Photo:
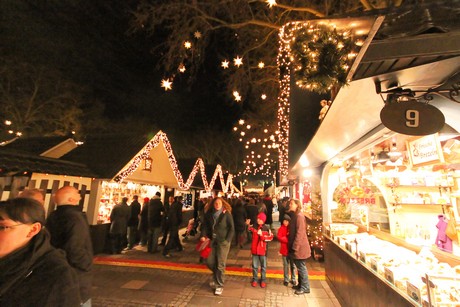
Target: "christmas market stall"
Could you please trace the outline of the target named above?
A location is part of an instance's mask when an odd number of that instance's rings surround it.
[[[208,184],[202,160],[198,158],[189,176],[185,180],[179,169],[169,141],[165,133],[161,131],[154,135],[110,134],[89,135],[77,144],[73,139],[59,140],[54,139],[52,144],[48,138],[20,138],[4,147],[0,153],[10,150],[20,150],[35,158],[34,163],[45,160],[54,165],[62,165],[73,166],[72,172],[66,173],[65,169],[52,176],[48,170],[34,168],[24,169],[23,174],[30,174],[20,181],[16,181],[13,193],[3,193],[4,197],[12,197],[25,187],[34,188],[41,188],[47,194],[48,212],[54,209],[51,196],[57,189],[65,185],[72,185],[76,187],[83,193],[82,198],[83,209],[86,213],[91,228],[95,253],[104,251],[110,223],[109,217],[112,207],[126,197],[130,203],[134,195],[138,195],[140,199],[146,197],[151,198],[158,190],[162,195],[162,201],[167,200],[166,195],[178,195],[183,192],[187,193],[198,172],[206,183],[205,189],[211,191],[218,174],[222,172],[221,167],[217,165],[215,175]],[[51,144],[37,151],[33,144],[44,143]],[[14,165],[10,165],[7,160],[2,170],[10,172]],[[6,190],[8,183],[5,178],[2,190]]]
[[[300,155],[292,157],[289,146],[289,159],[296,161],[285,172],[285,180],[295,186],[296,196],[314,204],[314,181],[311,176],[320,175],[318,194],[322,208],[325,265],[327,280],[342,305],[349,306],[454,306],[460,303],[460,166],[460,125],[459,92],[460,50],[458,14],[445,5],[435,6],[416,6],[404,11],[388,13],[372,35],[371,39],[367,39],[351,64],[346,84],[335,89],[331,97],[316,96],[318,106],[323,98],[332,102],[320,120],[320,125]],[[285,118],[288,129],[284,132],[289,139],[290,135],[289,118]],[[285,104],[296,104],[288,96]],[[336,27],[338,34],[345,28]],[[285,146],[291,145],[287,138]],[[416,24],[409,21],[421,20]],[[296,59],[287,55],[286,59]],[[315,96],[304,95],[309,99]]]

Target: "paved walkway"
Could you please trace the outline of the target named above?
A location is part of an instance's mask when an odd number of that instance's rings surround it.
[[[228,258],[224,291],[222,296],[215,296],[209,286],[211,274],[205,265],[199,263],[199,255],[194,249],[199,236],[183,239],[184,252],[172,252],[173,258],[165,258],[159,253],[153,254],[147,253],[145,247],[137,246],[132,250],[125,251],[120,255],[112,255],[100,254],[95,257],[95,273],[93,285],[93,306],[226,306],[340,306],[325,280],[323,263],[318,262],[311,258],[307,262],[311,287],[311,294],[296,296],[292,289],[283,285],[282,272],[282,258],[278,253],[279,243],[275,240],[269,244],[267,272],[267,288],[253,287],[249,284],[252,276],[250,247],[247,243],[242,250],[236,246],[232,247]]]

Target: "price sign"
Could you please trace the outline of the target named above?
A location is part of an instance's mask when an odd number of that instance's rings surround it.
[[[434,106],[416,101],[409,101],[405,102],[399,102],[389,103],[385,105],[380,114],[381,121],[385,126],[393,131],[404,134],[409,135],[421,136],[435,133],[441,130],[445,123],[445,118],[442,112]]]

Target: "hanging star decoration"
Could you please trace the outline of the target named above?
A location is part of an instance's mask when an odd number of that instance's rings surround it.
[[[262,100],[265,100],[267,98],[266,94],[262,94],[261,97]]]
[[[238,91],[234,91],[233,94],[235,101],[241,101],[242,99],[242,98],[239,93]]]
[[[276,5],[277,5],[276,0],[266,0],[267,4],[270,8]]]
[[[192,47],[192,43],[188,41],[186,41],[184,42],[184,46],[186,49],[190,49]]]
[[[196,31],[194,32],[194,36],[196,39],[200,39],[202,36],[201,32],[200,31]]]
[[[221,63],[221,66],[225,69],[229,68],[229,61],[225,60]]]
[[[265,63],[263,62],[259,62],[258,65],[259,68],[261,69],[265,67]]]
[[[163,79],[161,82],[161,88],[162,86],[165,90],[165,91],[173,89],[172,88],[172,82],[168,79]]]
[[[238,56],[232,61],[234,61],[234,65],[238,67],[239,67],[243,64],[242,60],[244,60]]]
[[[186,70],[186,68],[184,64],[182,63],[181,63],[178,68],[178,70],[182,73],[184,73]]]

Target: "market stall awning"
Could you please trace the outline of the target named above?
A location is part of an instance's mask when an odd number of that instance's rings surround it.
[[[402,87],[421,88],[425,89],[442,83],[452,75],[460,70],[460,56],[449,59],[372,77],[354,81],[340,90],[322,123],[301,157],[292,169],[293,174],[305,167],[319,167],[325,162],[335,158],[340,153],[345,154],[347,149],[354,145],[366,135],[367,142],[377,141],[392,131],[382,126],[380,118],[380,112],[384,105],[382,97],[376,93],[375,80],[394,80]],[[460,112],[458,104],[441,97],[436,97],[432,104],[440,109],[446,118],[446,124],[460,132]]]

